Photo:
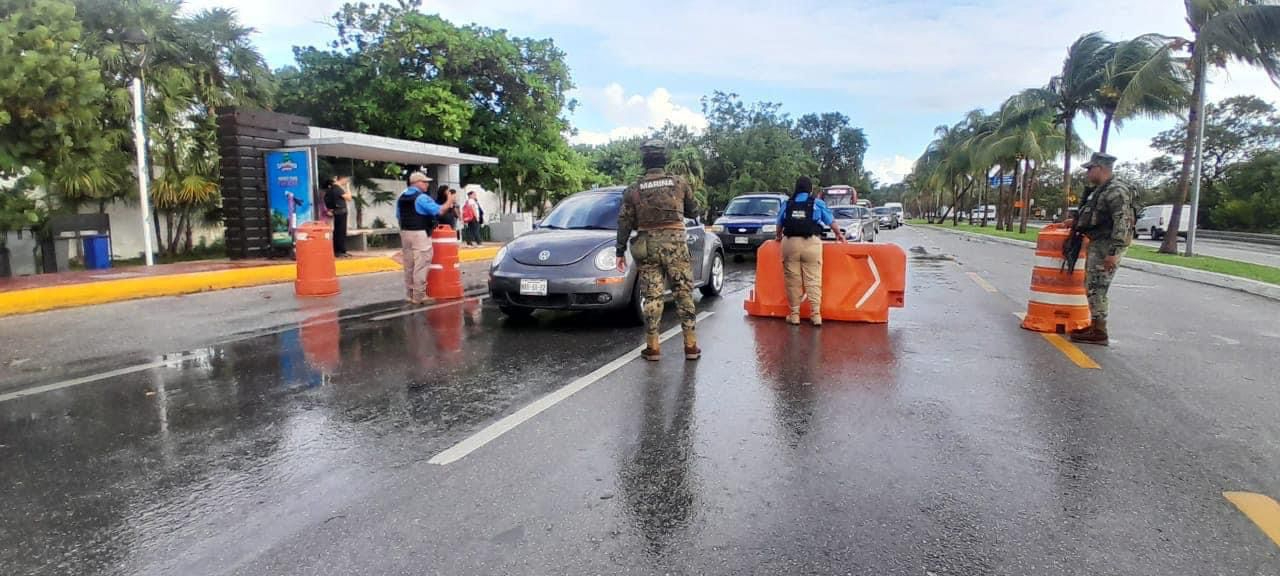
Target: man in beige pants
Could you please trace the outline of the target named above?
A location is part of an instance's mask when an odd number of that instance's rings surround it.
[[[832,227],[838,241],[844,242],[843,232],[834,223],[834,215],[824,202],[812,192],[812,181],[807,177],[799,177],[792,197],[787,201],[779,215],[777,239],[781,241],[786,291],[790,310],[786,320],[789,324],[796,325],[800,324],[800,309],[803,296],[807,295],[811,308],[811,321],[814,326],[821,326],[823,247],[822,242],[823,226]]]
[[[429,193],[431,179],[421,172],[413,172],[409,178],[409,186],[398,199],[396,209],[400,227],[406,296],[408,302],[416,305],[425,302],[426,276],[432,257],[431,231],[436,227],[437,218],[441,212],[453,207],[455,200],[453,194],[442,204],[436,202]]]

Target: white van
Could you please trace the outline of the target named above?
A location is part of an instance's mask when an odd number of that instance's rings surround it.
[[[1172,220],[1173,204],[1155,205],[1145,207],[1138,216],[1136,227],[1138,236],[1147,235],[1155,241],[1163,238]],[[1190,205],[1183,205],[1180,216],[1179,237],[1185,237],[1190,224],[1189,219],[1191,211]]]

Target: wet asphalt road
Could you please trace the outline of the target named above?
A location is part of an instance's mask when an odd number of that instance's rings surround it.
[[[630,362],[453,463],[441,467],[427,460],[520,409],[635,349],[642,331],[607,315],[545,315],[532,322],[507,322],[490,304],[476,300],[405,314],[385,305],[311,310],[306,320],[197,350],[176,364],[0,402],[0,574],[1280,574],[1280,549],[1221,497],[1225,489],[1280,495],[1280,419],[1276,419],[1280,305],[1260,298],[1126,270],[1116,280],[1113,348],[1085,350],[1104,368],[1082,370],[1039,336],[1016,328],[1029,274],[1030,251],[906,228],[884,235],[913,251],[906,309],[895,311],[889,326],[829,324],[820,330],[742,315],[751,264],[734,268],[724,298],[700,302],[703,361],[678,360],[679,337],[668,342],[663,363]],[[968,274],[984,278],[997,292],[984,291]],[[85,364],[110,370],[109,358]]]

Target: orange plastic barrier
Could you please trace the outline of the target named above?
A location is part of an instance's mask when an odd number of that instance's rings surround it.
[[[906,253],[896,244],[840,243],[823,243],[822,315],[824,320],[878,323],[888,323],[889,309],[905,307],[906,270]],[[791,309],[786,297],[780,243],[771,240],[764,243],[757,252],[756,283],[745,304],[746,311],[752,316],[785,317]],[[807,318],[811,313],[809,304],[805,302],[801,307],[801,316]]]
[[[331,226],[318,222],[307,222],[296,228],[295,237],[296,270],[295,293],[299,296],[328,296],[338,294],[340,290],[336,269]]]
[[[1031,282],[1031,295],[1022,327],[1033,331],[1051,333],[1065,333],[1088,327],[1091,320],[1085,284],[1087,238],[1082,249],[1073,274],[1063,270],[1062,248],[1070,236],[1070,230],[1060,225],[1052,224],[1042,229],[1038,236]]]
[[[455,231],[449,226],[443,225],[436,228],[432,234],[432,244],[433,256],[427,278],[427,295],[433,299],[458,299],[463,297],[463,286],[460,266],[459,245]]]

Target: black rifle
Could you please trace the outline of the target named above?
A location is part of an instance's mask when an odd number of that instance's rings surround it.
[[[1070,273],[1074,273],[1079,256],[1084,244],[1085,234],[1079,230],[1080,213],[1094,190],[1090,189],[1086,189],[1081,202],[1081,209],[1077,210],[1077,215],[1073,222],[1070,236],[1063,246],[1063,260],[1062,270]]]

